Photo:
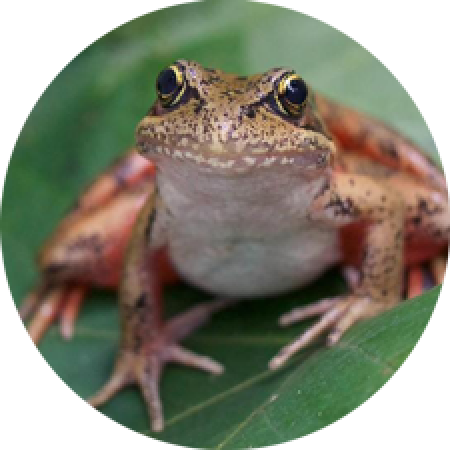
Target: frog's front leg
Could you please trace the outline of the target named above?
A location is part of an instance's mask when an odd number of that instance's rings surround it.
[[[231,300],[222,299],[198,305],[187,312],[164,323],[162,319],[162,292],[164,275],[161,261],[166,245],[166,232],[170,216],[156,193],[147,202],[139,216],[130,243],[120,286],[119,297],[122,326],[121,344],[113,375],[103,388],[88,401],[94,406],[99,406],[116,394],[121,388],[133,382],[138,384],[146,402],[153,431],[161,431],[164,425],[162,408],[159,396],[159,379],[164,365],[169,362],[175,362],[204,370],[219,375],[223,370],[222,366],[209,358],[197,355],[181,347],[178,342],[208,320],[211,315],[227,305]]]
[[[314,200],[310,217],[313,222],[339,227],[357,221],[367,222],[367,230],[364,245],[363,259],[360,271],[359,282],[351,287],[351,293],[342,297],[322,300],[316,304],[297,309],[281,317],[280,322],[285,325],[317,315],[321,315],[320,320],[292,343],[283,348],[269,363],[270,368],[275,369],[282,365],[295,353],[309,344],[323,333],[328,333],[328,345],[334,345],[346,330],[359,319],[371,317],[397,304],[401,299],[403,271],[404,233],[404,205],[400,195],[393,190],[389,190],[367,176],[340,174],[335,174],[328,187]]]

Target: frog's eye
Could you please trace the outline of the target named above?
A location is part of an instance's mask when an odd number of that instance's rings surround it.
[[[278,83],[275,90],[275,99],[280,111],[288,115],[294,116],[298,116],[300,115],[308,97],[308,89],[306,84],[300,76],[294,73],[288,73],[281,78]]]
[[[156,84],[159,99],[164,107],[168,107],[176,105],[182,97],[186,89],[186,85],[182,71],[175,65],[173,65],[163,70],[158,76]]]

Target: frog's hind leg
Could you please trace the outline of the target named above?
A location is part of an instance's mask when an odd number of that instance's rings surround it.
[[[33,315],[27,327],[30,336],[33,342],[37,343],[61,311],[65,296],[65,286],[61,286],[51,289],[38,288],[28,294],[18,311],[23,321],[27,320],[29,316]]]
[[[83,302],[88,292],[88,286],[81,284],[69,286],[63,307],[60,316],[60,332],[62,337],[69,340],[73,336],[75,328],[75,324]]]
[[[425,279],[424,268],[420,265],[415,265],[407,270],[407,275],[406,273],[407,280],[406,284],[407,294],[407,298],[410,299],[420,295],[424,292],[425,288]]]
[[[444,279],[445,274],[447,265],[447,256],[445,255],[439,255],[430,262],[430,269],[436,284],[442,284]]]
[[[407,297],[411,298],[421,294],[435,284],[441,284],[445,273],[446,265],[446,256],[450,235],[450,212],[446,193],[434,190],[405,174],[397,174],[385,180],[391,187],[401,193],[405,204],[405,264],[407,272]]]
[[[28,331],[34,343],[38,342],[56,318],[61,315],[61,333],[66,339],[72,336],[77,313],[87,290],[85,285],[78,285],[63,284],[53,287],[42,288],[30,293],[20,311],[21,318],[24,320],[33,313],[33,317],[28,325]]]
[[[441,190],[446,190],[446,184],[444,175],[436,166],[421,150],[417,145],[383,123],[375,119],[354,110],[331,101],[321,96],[317,96],[317,105],[320,113],[327,127],[343,151],[368,157],[374,161],[378,161],[385,166],[401,172],[409,173],[420,178],[429,185]]]
[[[114,288],[118,285],[124,250],[130,235],[137,214],[154,188],[154,166],[134,151],[130,151],[97,179],[80,197],[75,208],[62,221],[40,251],[38,263],[41,274],[40,285],[25,297],[20,308],[20,315],[24,321],[36,311],[36,315],[29,324],[33,339],[36,343],[51,324],[59,318],[61,333],[66,339],[72,336],[77,315],[86,294],[87,286]]]
[[[42,298],[43,290],[41,286],[39,286],[30,291],[22,301],[19,308],[19,313],[21,320],[25,321],[33,314],[34,314],[39,304],[42,303]]]
[[[444,279],[447,263],[447,259],[444,254],[440,254],[432,258],[428,263],[418,264],[407,268],[406,275],[406,295],[409,299],[420,295],[433,286],[442,284]]]

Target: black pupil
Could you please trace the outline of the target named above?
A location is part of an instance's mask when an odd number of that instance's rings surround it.
[[[286,87],[286,92],[285,97],[293,104],[301,105],[306,99],[308,94],[307,87],[303,80],[299,79],[294,79],[287,82]]]
[[[166,69],[159,74],[157,81],[157,88],[159,93],[163,95],[167,95],[173,93],[177,88],[177,81],[175,72],[171,69]]]

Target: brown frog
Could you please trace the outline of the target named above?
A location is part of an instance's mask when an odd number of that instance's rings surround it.
[[[410,297],[423,289],[421,263],[430,262],[436,283],[443,279],[450,227],[447,192],[444,176],[415,145],[381,123],[315,95],[302,78],[291,69],[276,68],[254,76],[239,76],[205,68],[193,61],[179,60],[159,74],[157,81],[158,99],[136,128],[137,150],[133,150],[93,183],[80,199],[77,208],[62,222],[40,254],[43,281],[27,298],[22,309],[23,316],[37,310],[29,329],[36,341],[55,316],[61,316],[63,334],[70,336],[78,308],[89,286],[118,286],[123,335],[113,376],[89,403],[100,406],[125,385],[137,382],[147,404],[152,427],[156,432],[164,427],[158,384],[165,363],[175,362],[219,374],[223,366],[207,357],[196,355],[179,345],[182,339],[208,320],[213,313],[238,300],[272,295],[310,283],[332,265],[341,264],[349,283],[349,294],[301,307],[281,317],[282,326],[317,315],[319,321],[271,359],[269,368],[278,369],[289,357],[324,333],[332,346],[353,323],[393,307],[403,298],[405,268],[409,268],[408,288]],[[163,286],[178,277],[218,296],[217,300],[202,304],[167,322],[162,320]]]

